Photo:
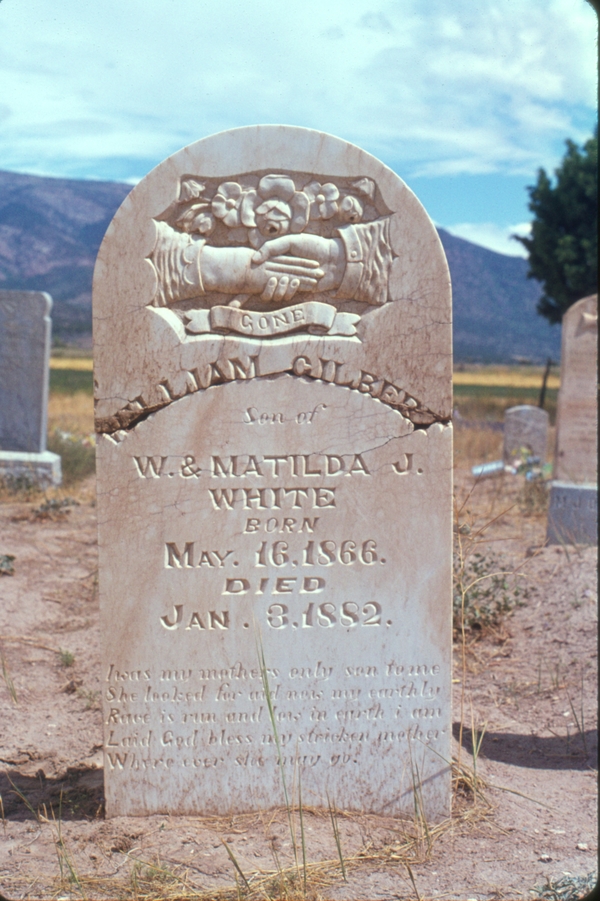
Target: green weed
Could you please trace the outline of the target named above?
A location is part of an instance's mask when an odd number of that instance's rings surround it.
[[[61,665],[65,667],[72,667],[75,661],[75,655],[70,651],[65,649],[59,648],[58,653],[59,660]]]
[[[77,696],[85,701],[85,710],[97,709],[99,706],[100,691],[96,690],[89,690],[82,688],[77,688]]]
[[[464,628],[473,632],[484,628],[495,627],[516,608],[523,605],[529,594],[523,578],[512,572],[507,572],[499,559],[495,555],[476,552],[466,558],[457,553],[454,558],[453,626],[456,634]]]
[[[70,486],[93,474],[95,470],[95,447],[94,436],[79,437],[67,432],[57,429],[48,436],[48,450],[58,454],[61,458],[62,478],[63,487]]]
[[[14,560],[17,558],[13,555],[8,554],[0,555],[0,575],[14,575]]]
[[[3,653],[4,652],[0,651],[0,658],[3,677],[14,704],[17,705],[18,701],[16,690],[9,670]]]

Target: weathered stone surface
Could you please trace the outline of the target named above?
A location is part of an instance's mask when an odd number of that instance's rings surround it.
[[[435,229],[416,198],[395,174],[360,149],[320,132],[267,125],[237,130],[200,141],[168,159],[136,186],[110,225],[98,257],[94,290],[101,616],[102,620],[106,806],[108,815],[222,813],[268,807],[283,801],[280,758],[289,788],[299,766],[305,803],[327,804],[327,795],[342,808],[392,813],[414,810],[413,779],[419,780],[428,817],[450,812],[451,506],[451,323],[449,273]],[[267,691],[271,694],[275,728],[268,713]]]
[[[575,544],[598,545],[598,502],[597,487],[592,485],[574,485],[570,483],[554,481],[551,486],[547,533],[547,543],[566,545]]]
[[[577,301],[566,313],[562,322],[561,383],[558,400],[556,450],[555,455],[554,476],[555,480],[580,484],[597,484],[597,350],[598,332],[597,294]]]
[[[60,485],[62,480],[61,465],[61,458],[58,454],[48,451],[37,453],[30,453],[11,451],[0,451],[0,478],[9,482],[13,481],[37,485],[42,488]]]
[[[2,290],[0,294],[0,383],[2,387],[0,394],[0,449],[4,451],[17,451],[31,453],[40,453],[46,450],[49,359],[51,328],[50,314],[52,301],[49,295],[41,292]]]
[[[546,411],[538,407],[530,405],[519,405],[506,410],[504,418],[504,433],[503,456],[505,464],[517,458],[524,448],[532,457],[539,457],[542,464],[545,462],[547,447],[549,415]]]

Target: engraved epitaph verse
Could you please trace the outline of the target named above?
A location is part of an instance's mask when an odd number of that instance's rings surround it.
[[[160,166],[118,214],[100,252],[95,291],[98,408],[115,411],[128,390],[109,389],[112,380],[155,383],[159,365],[165,373],[169,403],[140,403],[137,415],[117,429],[101,417],[97,450],[106,800],[108,815],[221,813],[252,810],[283,802],[280,764],[291,781],[300,767],[306,803],[326,805],[328,795],[341,808],[392,813],[413,809],[415,777],[430,817],[446,815],[450,801],[451,427],[448,423],[450,325],[447,269],[433,226],[397,177],[371,157],[333,138],[298,129],[265,127],[228,132],[200,142],[170,160],[163,177],[171,187],[161,190]],[[175,390],[178,356],[185,347],[187,372],[214,365],[215,342],[227,342],[229,360],[253,350],[253,372],[207,383],[208,390]],[[401,279],[420,278],[392,268],[400,253],[407,204],[424,250],[410,258],[431,262],[426,288],[402,302]],[[110,255],[122,253],[128,222],[142,221],[147,209],[148,241],[128,248],[134,280],[123,265],[117,278]],[[146,343],[130,341],[127,356],[118,350],[123,328],[147,335]],[[140,289],[135,318],[126,319],[127,298]],[[417,303],[427,327],[410,337]],[[385,331],[361,323],[384,314]],[[432,366],[431,391],[422,377],[422,366]],[[418,371],[418,401],[411,390],[412,371]],[[277,727],[278,749],[268,709],[267,691]],[[270,156],[269,137],[280,150]],[[282,133],[291,149],[282,152]]]

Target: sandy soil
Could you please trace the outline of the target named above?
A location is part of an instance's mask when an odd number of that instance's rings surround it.
[[[216,896],[243,897],[248,891],[223,842],[227,845],[256,896],[355,899],[455,898],[460,899],[532,898],[547,881],[586,875],[597,869],[597,613],[596,548],[544,547],[545,515],[535,506],[527,516],[523,479],[512,477],[481,483],[471,495],[472,481],[466,471],[457,473],[457,538],[465,550],[495,556],[505,569],[522,568],[529,596],[498,628],[457,638],[454,675],[454,753],[457,760],[453,818],[438,825],[340,813],[337,819],[347,879],[343,880],[329,812],[304,812],[308,878],[268,875],[293,863],[289,824],[284,810],[227,819],[153,817],[104,819],[96,578],[97,558],[92,484],[78,492],[79,504],[48,514],[34,512],[41,503],[0,503],[0,554],[14,554],[14,575],[0,575],[0,641],[4,677],[0,682],[0,757],[4,768],[0,781],[4,817],[0,828],[0,893],[7,898],[136,897]],[[486,727],[476,763],[478,793],[473,794],[472,726],[477,738]]]

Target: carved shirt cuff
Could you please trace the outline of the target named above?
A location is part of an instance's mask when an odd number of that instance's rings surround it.
[[[201,273],[201,254],[206,240],[195,235],[177,232],[164,222],[155,222],[157,235],[155,245],[150,257],[157,274],[157,288],[153,303],[157,306],[165,306],[180,300],[200,296],[205,293]]]
[[[389,276],[393,257],[389,239],[389,218],[368,223],[350,224],[339,228],[338,233],[344,244],[346,255],[346,267],[341,284],[335,296],[341,299],[353,299],[374,305],[382,305],[387,301]]]

